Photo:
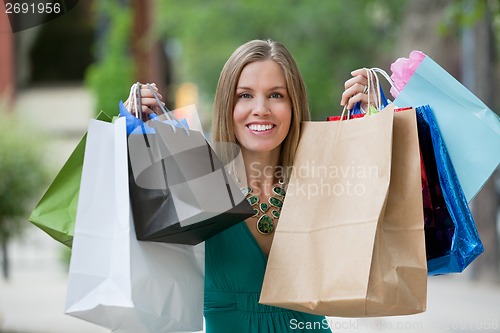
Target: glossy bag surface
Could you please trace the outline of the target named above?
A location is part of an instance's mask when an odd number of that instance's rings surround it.
[[[426,242],[428,269],[430,275],[462,272],[472,261],[484,251],[483,247],[463,191],[439,128],[431,108],[427,105],[417,108],[417,115],[420,145],[423,159],[423,166],[425,170],[424,194],[428,194],[429,200],[424,200],[425,218]]]
[[[254,214],[253,210],[240,189],[204,136],[201,132],[185,128],[179,128],[158,120],[150,120],[145,125],[154,130],[134,132],[128,136],[128,145],[130,169],[129,178],[131,199],[135,225],[138,239],[152,241],[187,244],[197,244]]]

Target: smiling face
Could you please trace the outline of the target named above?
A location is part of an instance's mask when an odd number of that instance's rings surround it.
[[[234,133],[243,152],[252,153],[264,153],[268,152],[279,154],[281,144],[288,134],[292,116],[292,104],[287,89],[285,76],[281,67],[274,60],[263,60],[250,63],[243,68],[236,89],[235,104],[233,114]]]

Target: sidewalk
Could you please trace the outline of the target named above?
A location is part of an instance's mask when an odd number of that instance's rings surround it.
[[[500,286],[476,283],[469,281],[466,272],[456,275],[428,277],[428,290],[427,309],[425,313],[409,316],[357,319],[333,319],[331,326],[334,332],[356,332],[360,333],[399,332],[439,333],[452,332],[500,332]]]
[[[40,230],[33,226],[29,226],[23,239],[10,244],[11,272],[10,280],[6,281],[0,278],[0,331],[22,333],[101,333],[109,331],[92,324],[64,314],[64,309],[67,281],[67,273],[62,261],[63,247]]]
[[[63,314],[67,283],[67,273],[61,259],[63,246],[56,242],[42,231],[28,223],[24,237],[10,244],[11,272],[11,279],[7,282],[0,276],[0,331],[12,333],[100,333],[110,332],[95,325]],[[455,332],[500,332],[500,286],[470,282],[466,272],[460,275],[429,277],[427,311],[422,314],[410,316],[361,319],[329,318],[327,322],[334,332],[354,332],[367,333],[390,332],[421,332],[432,333]],[[60,168],[74,148],[85,131],[92,112],[92,102],[88,93],[80,87],[46,88],[34,89],[19,93],[18,113],[32,120],[51,138],[52,145],[48,154],[56,170]]]
[[[11,246],[12,269],[11,281],[0,280],[0,318],[0,329],[6,332],[27,333],[103,333],[109,331],[87,322],[68,316],[63,313],[66,292],[67,276],[60,257],[62,247],[41,231],[34,227],[30,227],[24,238]],[[500,332],[500,286],[474,283],[468,280],[466,273],[460,275],[429,277],[427,311],[421,314],[410,316],[358,319],[336,318],[329,318],[328,323],[334,332],[357,332],[361,333],[400,332],[438,333],[451,332]]]

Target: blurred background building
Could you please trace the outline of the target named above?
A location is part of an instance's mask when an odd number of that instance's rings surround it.
[[[54,20],[13,34],[4,9],[0,12],[0,123],[13,116],[24,134],[24,147],[37,140],[44,144],[31,169],[46,168],[49,175],[21,196],[29,201],[23,213],[12,217],[0,209],[0,233],[2,272],[0,279],[0,332],[105,332],[95,326],[64,315],[63,310],[69,252],[27,221],[30,211],[85,132],[88,121],[100,110],[116,115],[119,101],[127,98],[133,82],[156,82],[170,109],[195,103],[206,130],[210,126],[211,104],[220,71],[226,59],[237,46],[250,39],[269,38],[283,42],[294,55],[305,78],[314,120],[323,120],[327,116],[340,113],[340,95],[351,70],[362,67],[380,67],[389,72],[391,62],[415,49],[425,52],[472,91],[493,110],[500,111],[500,96],[497,92],[500,79],[500,3],[496,0],[292,0],[183,1],[171,0],[83,0],[67,13]],[[471,203],[471,209],[486,251],[463,273],[455,276],[429,278],[429,310],[423,315],[392,319],[362,320],[332,319],[338,330],[368,332],[401,331],[430,332],[500,330],[500,221],[500,183],[498,170]],[[0,193],[7,180],[15,177],[14,173],[5,172],[0,161]],[[5,196],[22,197],[11,190]],[[5,142],[0,142],[0,159],[2,152]]]

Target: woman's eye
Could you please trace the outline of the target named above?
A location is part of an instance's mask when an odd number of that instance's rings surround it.
[[[279,98],[284,97],[279,93],[272,93],[270,97],[273,98]]]
[[[251,96],[251,95],[247,93],[243,93],[238,96],[241,98],[247,99],[252,97]]]

